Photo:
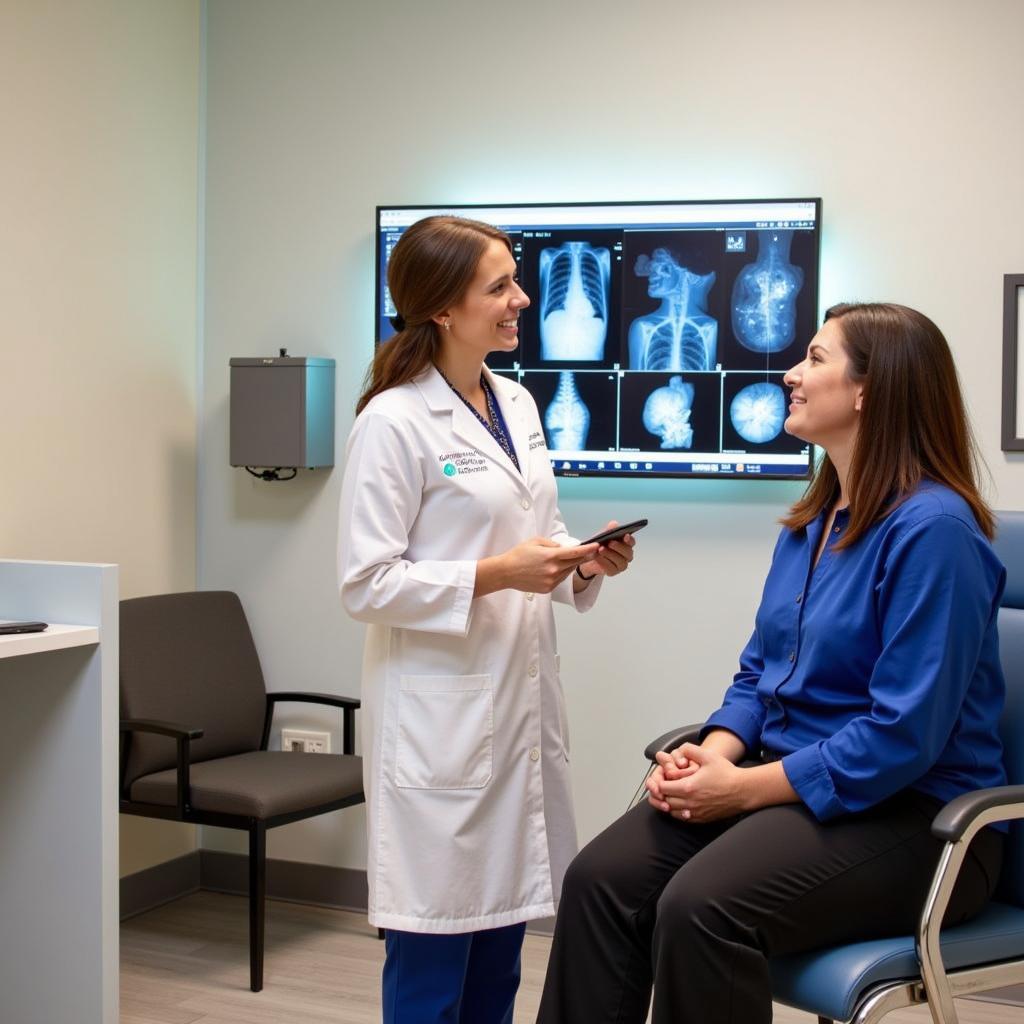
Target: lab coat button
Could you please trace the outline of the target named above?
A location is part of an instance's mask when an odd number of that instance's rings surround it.
[[[540,758],[540,752],[538,748],[535,747],[530,749],[529,756],[532,762],[537,762]]]
[[[529,601],[533,601],[535,595],[532,593],[527,593],[526,596],[526,600]]]
[[[524,498],[521,502],[521,507],[525,510],[529,510],[530,506],[530,501]]]
[[[530,665],[528,671],[529,676],[532,678],[536,677],[538,673],[537,665]]]

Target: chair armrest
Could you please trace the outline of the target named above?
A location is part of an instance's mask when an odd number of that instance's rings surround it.
[[[120,723],[120,733],[139,731],[158,734],[175,738],[200,739],[203,735],[203,729],[191,728],[175,723],[158,720],[140,719],[122,719]]]
[[[343,712],[343,753],[347,755],[354,754],[355,744],[355,727],[354,712],[362,705],[359,699],[331,694],[297,691],[274,691],[266,693],[266,709],[263,733],[260,746],[260,750],[266,750],[269,740],[275,703],[282,701],[319,704],[340,708]]]
[[[644,750],[644,755],[647,760],[654,762],[656,752],[669,752],[687,742],[698,743],[700,733],[704,726],[704,722],[678,727],[658,737],[650,742]]]
[[[185,727],[181,724],[157,720],[139,719],[122,719],[119,726],[121,734],[126,734],[128,740],[122,745],[121,758],[121,800],[129,800],[128,789],[125,780],[130,737],[133,732],[143,732],[167,736],[176,740],[176,808],[179,818],[184,818],[189,809],[190,781],[190,744],[193,739],[200,739],[203,735],[203,729]]]
[[[954,1021],[953,998],[943,963],[940,939],[942,922],[971,840],[982,827],[999,821],[1024,818],[1024,785],[1006,785],[962,794],[947,803],[933,819],[932,834],[945,841],[921,915],[915,938],[915,943],[928,1002],[939,1009],[940,1019]]]
[[[986,825],[1001,821],[1024,818],[1024,785],[1009,785],[978,790],[960,795],[947,803],[936,816],[932,825],[932,834],[937,838],[950,842],[957,842],[963,839],[969,831],[971,835]]]
[[[266,693],[268,703],[273,703],[279,701],[285,701],[313,703],[343,708],[359,709],[362,703],[359,699],[331,694],[318,693],[299,691],[275,691]]]

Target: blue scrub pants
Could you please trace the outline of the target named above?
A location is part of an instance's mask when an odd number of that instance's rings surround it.
[[[520,979],[520,957],[526,924],[517,925],[463,934],[426,934],[387,930],[382,999],[384,1024],[512,1024],[513,1004]]]

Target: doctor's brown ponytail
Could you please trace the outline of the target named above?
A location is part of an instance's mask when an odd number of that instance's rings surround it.
[[[485,223],[449,216],[435,216],[421,219],[406,230],[394,248],[388,264],[388,287],[404,328],[378,347],[356,406],[357,415],[376,394],[410,381],[434,362],[439,342],[439,329],[431,317],[461,301],[473,279],[478,265],[492,240],[500,241],[511,250],[511,242],[505,233]]]

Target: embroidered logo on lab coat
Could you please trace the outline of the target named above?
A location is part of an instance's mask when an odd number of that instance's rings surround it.
[[[442,465],[442,472],[451,479],[457,475],[489,471],[491,464],[474,449],[445,453],[437,457]]]

